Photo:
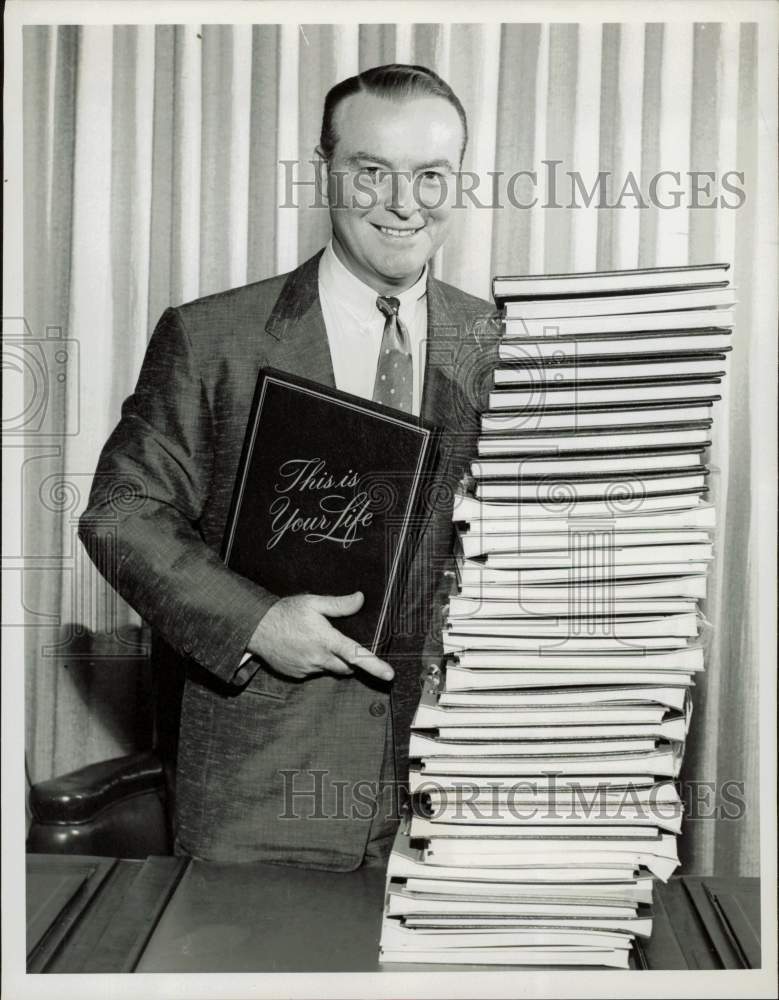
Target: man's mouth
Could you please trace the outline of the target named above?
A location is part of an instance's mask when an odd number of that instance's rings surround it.
[[[389,237],[399,239],[408,239],[412,237],[424,227],[405,228],[401,229],[373,224],[382,234]]]

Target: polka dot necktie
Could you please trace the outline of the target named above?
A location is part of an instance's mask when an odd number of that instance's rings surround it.
[[[377,307],[386,318],[384,326],[373,394],[373,400],[409,413],[412,412],[413,394],[413,372],[410,339],[408,331],[398,315],[400,303],[397,298],[378,296]]]

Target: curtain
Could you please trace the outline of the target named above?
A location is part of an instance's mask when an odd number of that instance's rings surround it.
[[[483,203],[488,179],[536,169],[540,185],[553,163],[564,185],[553,207],[511,205],[502,189],[502,208],[478,207],[467,201],[434,265],[438,277],[488,299],[491,275],[731,261],[739,302],[729,379],[716,415],[712,486],[718,509],[717,556],[705,611],[713,626],[707,672],[698,685],[684,777],[705,787],[742,782],[744,806],[736,819],[711,814],[688,820],[681,846],[688,871],[758,873],[758,650],[756,525],[748,486],[754,471],[761,366],[772,363],[772,338],[758,325],[753,260],[763,176],[756,171],[768,139],[760,127],[756,23],[555,24],[166,25],[25,27],[24,32],[24,316],[51,372],[42,428],[27,438],[23,478],[27,760],[32,781],[134,749],[148,739],[147,637],[134,614],[91,569],[74,533],[102,444],[118,418],[121,401],[132,389],[152,327],[165,306],[291,269],[321,246],[329,233],[326,213],[306,204],[308,188],[297,186],[317,142],[324,93],[338,79],[389,60],[429,65],[449,81],[465,105],[472,133],[463,168],[480,177]],[[573,208],[568,173],[578,172],[588,190],[603,171],[611,204],[629,173],[643,192],[660,170],[714,172],[713,193],[723,195],[722,175],[738,170],[745,199],[739,208],[692,209],[688,196],[676,207],[605,207],[578,194]],[[515,202],[530,200],[532,181],[517,185]]]

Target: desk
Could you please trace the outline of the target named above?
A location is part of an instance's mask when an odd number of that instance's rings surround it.
[[[27,861],[28,972],[60,973],[157,972],[367,972],[433,969],[439,973],[450,967],[380,965],[377,959],[385,878],[380,870],[332,873],[268,865],[223,865],[170,857],[154,857],[141,861],[58,855],[29,855]],[[637,969],[710,969],[759,967],[759,880],[687,877],[656,885],[654,936],[635,951]]]

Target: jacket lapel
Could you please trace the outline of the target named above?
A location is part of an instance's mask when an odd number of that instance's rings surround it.
[[[336,386],[325,324],[318,293],[319,252],[289,274],[264,329],[270,338],[266,346],[267,364],[330,387]]]
[[[437,281],[430,276],[427,287],[427,347],[421,411],[422,418],[442,427],[449,426],[452,421],[454,401],[453,395],[454,389],[451,376],[458,339],[456,335],[456,318],[451,315],[447,301]]]

